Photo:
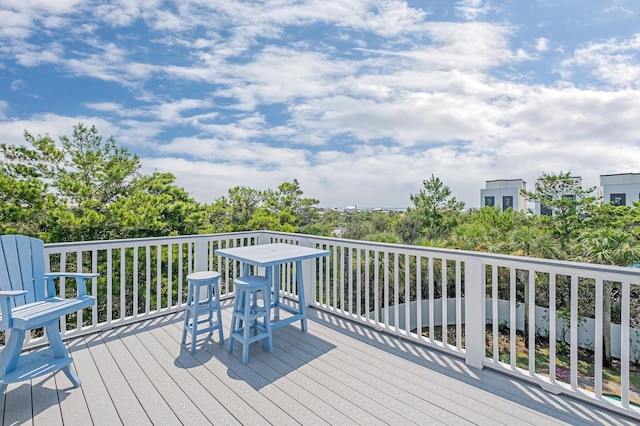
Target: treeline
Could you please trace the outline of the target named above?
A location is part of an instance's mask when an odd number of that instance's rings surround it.
[[[256,230],[262,229],[320,235],[332,235],[335,229],[343,229],[342,237],[393,243],[411,244],[628,266],[640,262],[639,227],[640,211],[638,202],[631,207],[602,204],[593,195],[595,188],[583,189],[575,187],[570,172],[543,174],[534,191],[525,193],[527,200],[541,202],[552,212],[552,216],[539,216],[529,213],[488,207],[467,211],[441,180],[433,175],[423,182],[423,190],[409,196],[413,206],[405,212],[356,212],[318,211],[319,200],[305,197],[298,181],[284,182],[276,189],[258,190],[243,186],[231,187],[227,194],[209,204],[198,203],[182,188],[175,185],[175,176],[170,173],[141,174],[139,157],[118,146],[113,138],[104,139],[95,128],[78,124],[70,137],[62,136],[56,141],[48,135],[33,135],[25,130],[25,145],[0,144],[0,234],[17,233],[39,237],[48,242],[100,240]]]
[[[56,141],[46,134],[35,136],[25,130],[26,144],[17,146],[0,143],[0,234],[18,233],[37,237],[49,242],[103,240],[266,229],[290,232],[321,232],[316,228],[319,217],[317,208],[318,200],[304,197],[298,181],[285,182],[276,189],[260,191],[239,185],[228,190],[228,194],[209,204],[198,203],[183,188],[176,186],[174,174],[155,172],[149,176],[140,173],[141,164],[138,156],[117,145],[113,138],[104,139],[95,128],[77,124],[71,137],[63,136]]]
[[[595,188],[584,189],[575,187],[570,172],[542,174],[533,192],[522,192],[528,201],[541,203],[551,211],[551,215],[536,215],[529,211],[523,212],[510,209],[503,211],[496,207],[486,207],[464,211],[464,204],[456,200],[447,186],[439,178],[433,176],[423,182],[424,187],[418,194],[410,195],[413,206],[403,215],[394,212],[326,213],[324,220],[330,218],[332,225],[344,227],[343,237],[384,242],[420,245],[565,260],[582,261],[610,265],[627,266],[640,263],[640,203],[636,202],[631,206],[616,206],[609,203],[602,203],[593,195]]]

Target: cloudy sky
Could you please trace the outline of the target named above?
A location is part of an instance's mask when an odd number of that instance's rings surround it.
[[[0,17],[0,142],[22,144],[25,129],[34,134],[70,135],[74,124],[93,125],[141,158],[144,172],[170,172],[197,201],[208,203],[226,194],[229,188],[239,185],[273,190],[281,183],[298,179],[306,196],[320,199],[320,206],[405,207],[432,174],[440,178],[467,207],[477,207],[486,180],[522,178],[530,191],[541,173],[569,172],[582,177],[584,186],[598,186],[600,174],[640,172],[640,3],[636,0],[411,0],[113,0],[1,0]]]

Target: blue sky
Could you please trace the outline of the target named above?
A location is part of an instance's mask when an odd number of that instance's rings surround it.
[[[22,145],[24,129],[34,134],[70,135],[74,124],[93,125],[141,158],[144,173],[171,172],[195,199],[206,204],[226,194],[230,187],[242,185],[258,189],[275,189],[280,183],[298,179],[306,196],[318,198],[321,206],[405,207],[432,174],[443,180],[468,207],[477,207],[486,180],[523,178],[531,191],[540,174],[570,171],[588,186],[598,186],[600,174],[640,172],[640,1],[527,0],[400,1],[396,0],[174,0],[121,0],[108,2],[81,0],[2,0],[0,8],[0,142]]]

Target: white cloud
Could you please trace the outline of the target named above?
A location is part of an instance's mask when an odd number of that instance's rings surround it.
[[[456,2],[455,6],[458,16],[459,16],[467,20],[474,20],[488,12],[491,8],[482,0],[463,0]]]
[[[10,84],[10,89],[13,91],[17,91],[25,87],[25,84],[23,80],[19,79],[15,80],[13,80]]]
[[[627,40],[619,41],[614,39],[601,43],[591,43],[585,47],[576,50],[572,58],[566,60],[561,63],[561,69],[566,73],[587,69],[596,78],[614,87],[623,88],[640,88],[640,32]]]
[[[92,124],[141,156],[144,170],[170,172],[200,201],[211,202],[238,184],[264,189],[298,178],[306,194],[320,199],[323,204],[405,206],[432,173],[444,180],[457,197],[476,207],[485,179],[522,178],[531,184],[544,171],[570,170],[586,178],[637,169],[637,118],[640,114],[638,57],[640,34],[621,41],[593,42],[575,50],[573,57],[561,64],[567,80],[558,84],[510,79],[507,75],[522,75],[542,62],[536,54],[550,50],[550,21],[517,44],[524,31],[504,18],[495,23],[475,21],[497,11],[495,3],[468,0],[455,3],[457,13],[469,22],[437,21],[425,12],[394,0],[323,0],[263,2],[220,1],[210,2],[184,0],[167,9],[162,1],[122,0],[90,8],[88,2],[40,2],[32,9],[0,6],[0,18],[12,23],[0,29],[2,62],[37,74],[41,66],[58,78],[84,77],[102,88],[120,86],[117,98],[105,90],[98,98],[64,106],[81,112],[57,115],[51,101],[51,113],[39,115],[17,110],[13,102],[0,101],[0,133],[6,143],[23,143],[22,131],[68,136],[76,123]],[[607,85],[604,89],[571,82],[569,73],[587,71]],[[32,39],[34,28],[45,21],[49,28],[70,23],[64,36],[49,30]],[[31,85],[27,76],[7,78],[16,86]],[[553,46],[574,49],[553,33]],[[153,37],[151,41],[136,33],[141,28]]]
[[[0,133],[2,136],[2,142],[13,145],[24,145],[25,141],[23,135],[26,130],[33,135],[42,135],[49,134],[53,139],[57,141],[59,136],[72,136],[73,126],[82,123],[87,126],[95,125],[102,135],[112,135],[118,133],[118,128],[102,118],[93,116],[64,116],[50,113],[33,115],[27,119],[17,120],[8,119],[0,122]]]
[[[2,100],[0,100],[0,119],[4,120],[5,118],[6,120],[6,113],[9,109],[9,106],[7,102]]]
[[[549,42],[550,40],[544,37],[540,37],[535,40],[535,50],[539,52],[544,52],[549,50]]]

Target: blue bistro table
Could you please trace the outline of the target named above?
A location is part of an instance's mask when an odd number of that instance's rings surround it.
[[[267,278],[272,282],[274,295],[272,306],[275,311],[272,329],[301,320],[301,330],[307,332],[306,302],[305,300],[302,267],[302,261],[331,255],[330,251],[290,244],[278,243],[267,244],[221,249],[215,250],[215,254],[235,260],[243,263],[243,275],[250,275],[250,266],[265,268]],[[279,270],[280,264],[295,262],[296,266],[296,284],[299,298],[298,309],[289,305],[281,303],[279,294],[280,288],[280,275]],[[279,319],[279,308],[292,314],[292,316],[283,319]]]

